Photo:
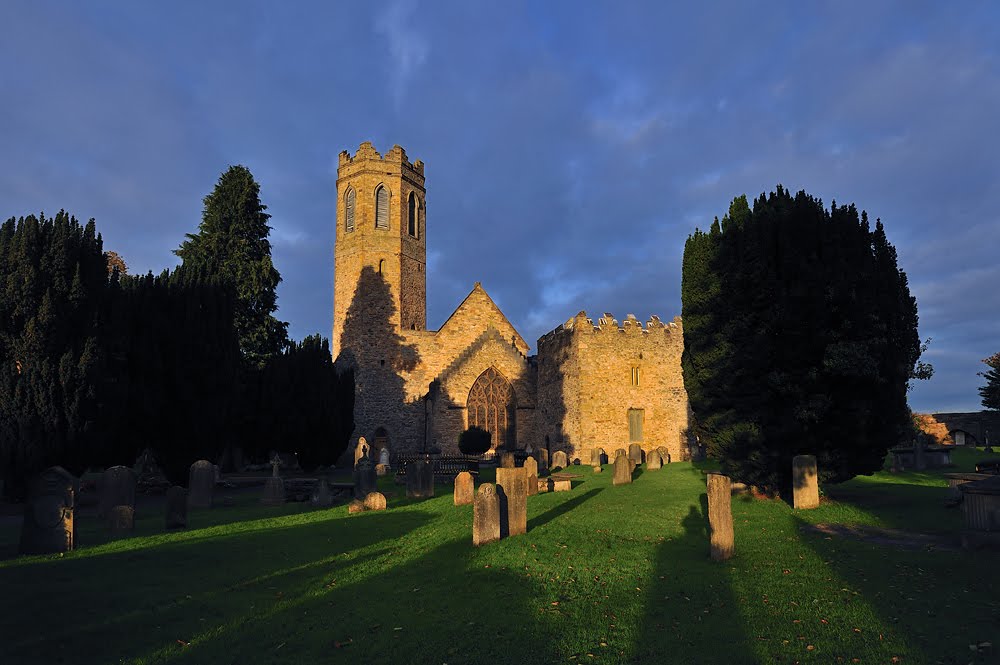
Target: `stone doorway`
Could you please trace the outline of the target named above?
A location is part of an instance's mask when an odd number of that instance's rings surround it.
[[[470,391],[467,403],[468,427],[477,426],[490,432],[492,439],[491,446],[495,449],[514,449],[516,445],[516,407],[514,391],[509,381],[492,366],[479,376]]]

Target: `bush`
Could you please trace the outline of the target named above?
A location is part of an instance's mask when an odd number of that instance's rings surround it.
[[[459,448],[462,453],[468,455],[475,455],[484,453],[490,449],[492,438],[490,432],[478,427],[474,426],[461,433],[459,437]]]

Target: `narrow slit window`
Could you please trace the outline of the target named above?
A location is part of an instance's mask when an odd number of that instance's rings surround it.
[[[631,385],[637,388],[640,384],[640,368],[634,365],[631,369]]]
[[[389,191],[383,186],[379,186],[376,192],[376,212],[375,227],[379,229],[389,229]]]
[[[356,194],[354,188],[348,190],[345,199],[345,231],[349,232],[353,232],[355,228],[355,208]]]
[[[418,233],[418,225],[417,220],[418,208],[416,196],[411,192],[408,198],[408,232],[410,236],[417,237]]]

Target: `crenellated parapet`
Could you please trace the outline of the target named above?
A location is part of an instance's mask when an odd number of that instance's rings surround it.
[[[636,335],[645,336],[655,336],[664,335],[681,341],[683,333],[681,320],[679,316],[668,322],[662,321],[657,315],[653,315],[644,323],[630,313],[620,322],[610,313],[605,313],[594,322],[583,310],[539,339],[539,346],[553,342],[568,335],[581,334],[619,335],[630,336]]]
[[[339,168],[363,162],[378,161],[407,168],[416,174],[424,177],[424,163],[418,159],[411,163],[408,159],[405,151],[400,145],[394,145],[384,156],[379,153],[371,142],[365,141],[359,147],[356,153],[352,155],[346,150],[339,153]]]

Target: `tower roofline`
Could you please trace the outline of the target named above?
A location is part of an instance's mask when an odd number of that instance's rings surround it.
[[[402,165],[422,176],[424,175],[424,162],[419,159],[410,162],[404,149],[396,143],[384,156],[378,152],[369,140],[361,143],[356,153],[352,156],[346,149],[339,154],[339,168],[357,161],[379,161]]]

